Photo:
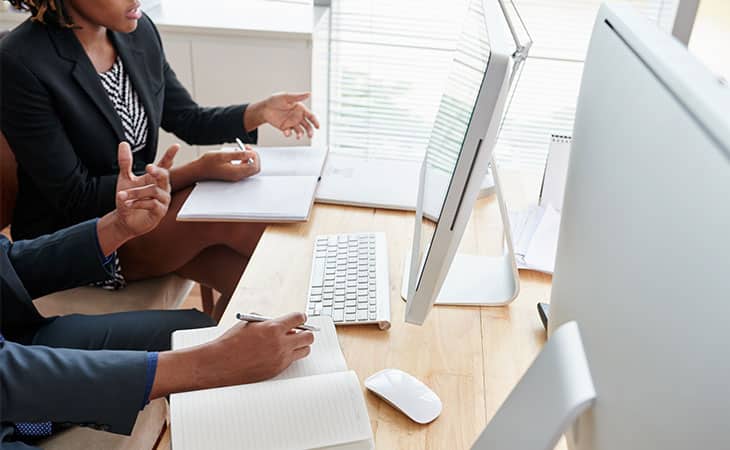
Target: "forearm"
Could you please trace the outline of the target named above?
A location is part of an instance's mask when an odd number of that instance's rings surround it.
[[[264,113],[266,106],[266,100],[262,100],[248,105],[243,114],[243,121],[245,132],[251,132],[267,122]]]
[[[170,171],[170,177],[171,191],[176,192],[193,185],[199,181],[203,181],[205,178],[204,171],[202,165],[202,161],[200,158],[191,162],[178,167],[172,168]]]
[[[100,218],[97,224],[97,234],[99,243],[99,247],[105,257],[110,255],[118,249],[125,243],[135,237],[122,228],[118,219],[116,209]]]
[[[16,241],[5,250],[15,271],[33,299],[50,293],[107,279],[109,275],[101,261],[99,253],[100,249],[97,234],[97,220],[90,220],[32,240],[24,240]]]
[[[216,353],[211,347],[219,344],[211,343],[186,349],[163,352],[159,353],[157,367],[154,381],[150,395],[150,400],[166,396],[175,393],[218,387],[230,384],[223,381],[228,378],[226,373],[221,373],[221,370],[210,370],[214,368],[220,369],[221,365],[210,359]]]

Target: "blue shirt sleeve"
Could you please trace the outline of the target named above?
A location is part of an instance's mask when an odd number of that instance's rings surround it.
[[[143,409],[149,403],[150,399],[149,399],[154,381],[158,362],[158,352],[147,352],[146,378],[146,382],[144,394],[142,407],[139,409]]]
[[[115,267],[112,265],[116,258],[116,251],[107,256],[104,255],[99,241],[98,232],[98,219],[96,219],[95,226],[93,227],[98,251],[99,259],[101,263],[105,270],[109,273],[114,273]]]

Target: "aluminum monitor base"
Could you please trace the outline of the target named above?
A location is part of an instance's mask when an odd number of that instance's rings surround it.
[[[446,277],[435,301],[434,305],[491,306],[502,306],[508,304],[516,298],[519,292],[519,274],[516,268],[508,212],[502,193],[499,171],[493,159],[491,165],[491,172],[494,180],[495,194],[503,228],[504,254],[499,256],[489,256],[462,254],[458,253],[454,255]],[[410,286],[411,256],[414,252],[408,251],[406,255],[403,267],[401,290],[401,296],[403,300],[407,301]],[[423,267],[419,267],[418,274]]]
[[[512,262],[510,255],[504,255],[500,257],[456,254],[453,260],[446,278],[435,303],[437,305],[488,306],[501,306],[509,303],[517,296],[517,284],[514,278]],[[402,300],[407,300],[407,294],[409,283],[410,261],[410,251],[405,257],[401,291]]]

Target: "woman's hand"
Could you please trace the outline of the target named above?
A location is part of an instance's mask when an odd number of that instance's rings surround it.
[[[320,125],[315,115],[301,102],[309,98],[309,93],[294,94],[280,93],[271,96],[265,100],[251,105],[247,109],[244,115],[244,125],[247,131],[253,130],[263,123],[267,123],[282,131],[286,138],[294,134],[298,140],[306,133],[311,139],[314,133],[314,128],[319,129]]]
[[[202,155],[197,162],[198,166],[198,178],[209,180],[217,180],[234,182],[251,176],[260,172],[260,157],[248,144],[245,151],[214,151],[208,152]],[[253,163],[249,164],[250,159]]]

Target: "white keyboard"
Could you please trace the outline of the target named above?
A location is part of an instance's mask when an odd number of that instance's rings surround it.
[[[331,315],[336,325],[353,325],[376,324],[382,329],[390,328],[390,290],[386,241],[384,233],[351,233],[353,234],[321,235],[315,239],[309,294],[306,311],[309,316]]]

